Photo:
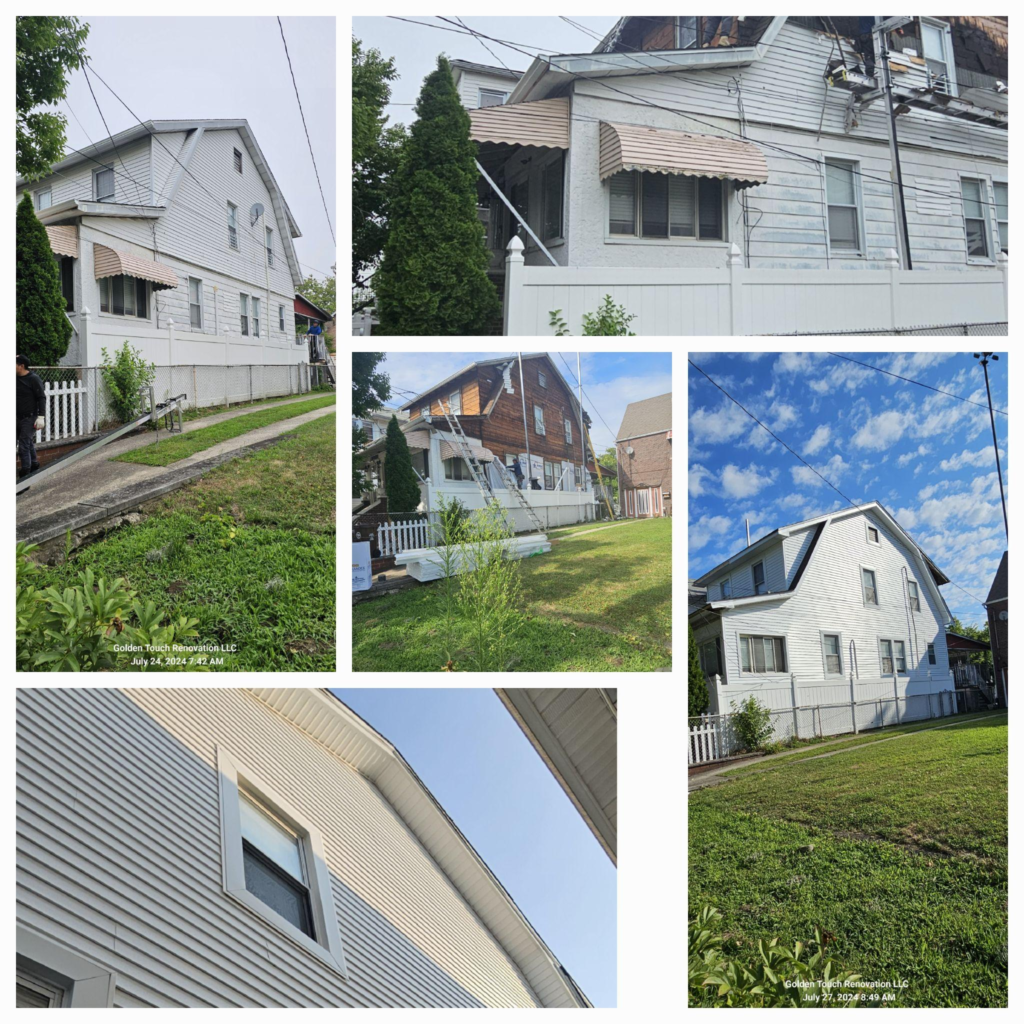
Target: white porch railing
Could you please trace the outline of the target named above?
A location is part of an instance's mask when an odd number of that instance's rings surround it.
[[[378,544],[382,557],[396,555],[404,551],[430,547],[430,522],[426,520],[416,521],[382,524],[377,527]]]
[[[44,427],[36,432],[36,443],[80,436],[89,433],[85,403],[88,390],[82,382],[77,381],[44,382],[45,410],[45,420]]]

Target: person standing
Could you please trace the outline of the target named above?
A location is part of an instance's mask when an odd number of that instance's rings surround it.
[[[516,478],[517,488],[521,490],[524,478],[524,473],[519,458],[515,457],[511,467]]]
[[[21,469],[21,478],[39,469],[39,465],[35,446],[35,432],[43,427],[45,420],[45,395],[42,381],[38,375],[31,371],[28,359],[20,354],[16,356],[17,364],[17,392],[16,396],[17,440]]]

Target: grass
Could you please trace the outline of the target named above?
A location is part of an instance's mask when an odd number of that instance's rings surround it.
[[[138,525],[121,527],[101,541],[84,548],[60,567],[44,567],[41,585],[77,583],[77,572],[87,567],[109,578],[123,577],[142,600],[151,599],[168,615],[198,618],[198,644],[234,645],[235,650],[224,652],[223,670],[276,671],[332,671],[336,663],[335,416],[327,415],[302,425],[277,445],[219,467],[196,482],[165,497],[154,514]]]
[[[238,402],[227,405],[218,405],[190,408],[182,412],[183,421],[190,421],[204,418],[224,412],[234,412],[245,408],[260,407],[274,403],[293,401],[302,397],[294,394],[257,399],[249,402]],[[333,389],[325,388],[314,388],[311,393],[324,392],[333,392]]]
[[[186,458],[226,440],[238,437],[250,431],[326,407],[335,403],[334,392],[305,401],[266,409],[236,417],[146,446],[123,453],[112,460],[153,466],[165,466]]]
[[[671,519],[660,519],[569,540],[556,540],[549,554],[522,561],[523,609],[528,619],[516,644],[515,671],[647,671],[671,665]],[[443,663],[437,640],[441,633],[439,601],[433,584],[395,595],[363,602],[353,607],[353,668],[357,671],[437,671]]]
[[[1007,722],[1005,714],[987,714],[949,729],[922,731],[896,743],[878,742],[823,759],[785,758],[774,769],[734,777],[725,783],[689,794],[690,916],[709,903],[722,909],[725,929],[756,952],[756,941],[779,936],[784,945],[813,936],[815,925],[832,934],[828,952],[845,968],[859,972],[866,981],[907,982],[906,989],[895,989],[897,1007],[1005,1007],[1007,998]]]

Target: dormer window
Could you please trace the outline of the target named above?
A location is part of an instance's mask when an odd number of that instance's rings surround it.
[[[478,107],[487,107],[495,105],[503,105],[506,101],[508,93],[502,91],[489,89],[479,88]]]
[[[722,599],[727,599],[731,597],[731,579],[728,576],[720,581],[719,585]]]
[[[753,565],[752,570],[754,595],[762,595],[767,593],[763,560]]]

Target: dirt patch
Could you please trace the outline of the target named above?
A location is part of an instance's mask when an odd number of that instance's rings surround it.
[[[299,639],[289,641],[285,646],[287,651],[290,653],[302,654],[311,656],[328,652],[333,649],[333,645],[327,642],[319,641],[311,639]]]
[[[175,595],[185,590],[188,585],[186,581],[179,580],[171,583],[168,587],[168,594]]]

